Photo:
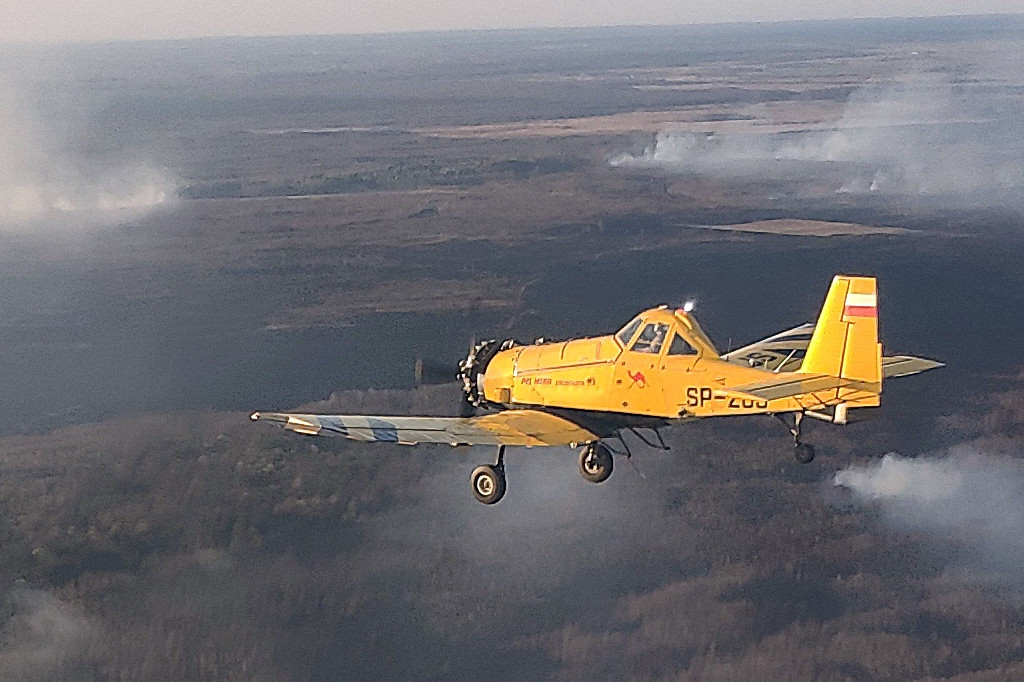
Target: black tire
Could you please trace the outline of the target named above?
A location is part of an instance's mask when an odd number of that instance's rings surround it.
[[[584,479],[592,483],[600,483],[608,479],[612,473],[613,467],[613,460],[610,448],[600,443],[594,443],[584,448],[580,453],[579,462],[579,472]]]
[[[812,445],[804,443],[800,443],[795,446],[794,455],[797,462],[801,464],[809,464],[815,457],[815,450]]]
[[[471,475],[471,484],[474,497],[482,503],[490,505],[496,503],[502,499],[506,489],[506,483],[503,468],[490,465],[482,465],[474,469]]]

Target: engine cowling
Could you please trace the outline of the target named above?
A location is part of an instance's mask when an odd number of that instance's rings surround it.
[[[517,343],[512,339],[508,339],[501,342],[494,340],[483,341],[475,345],[464,360],[459,365],[460,370],[459,375],[462,381],[467,402],[475,407],[479,407],[485,403],[489,402],[485,384],[485,379],[488,367],[495,356],[502,351],[512,348]]]

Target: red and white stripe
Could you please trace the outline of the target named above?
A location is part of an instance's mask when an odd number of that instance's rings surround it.
[[[877,317],[877,297],[875,293],[865,294],[851,293],[846,294],[843,316],[846,317]]]

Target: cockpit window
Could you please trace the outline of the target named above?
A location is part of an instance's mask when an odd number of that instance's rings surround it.
[[[616,335],[618,339],[624,346],[628,345],[633,336],[642,323],[642,318],[637,317],[626,326]]]
[[[676,333],[673,338],[668,351],[668,355],[696,355],[697,351],[680,335]]]
[[[665,340],[668,330],[668,324],[660,324],[652,323],[647,325],[635,341],[631,350],[635,352],[654,354],[659,353]]]

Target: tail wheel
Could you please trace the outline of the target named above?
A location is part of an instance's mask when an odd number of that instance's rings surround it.
[[[600,483],[608,479],[612,473],[613,467],[613,458],[608,447],[599,442],[587,445],[580,453],[579,462],[579,471],[583,478],[592,483]]]
[[[806,464],[812,462],[815,456],[815,450],[812,445],[805,443],[799,443],[795,445],[794,456],[797,462],[801,464]]]
[[[506,489],[506,485],[503,467],[488,465],[482,465],[474,469],[471,476],[471,484],[474,497],[480,502],[488,505],[497,503],[503,496]]]

